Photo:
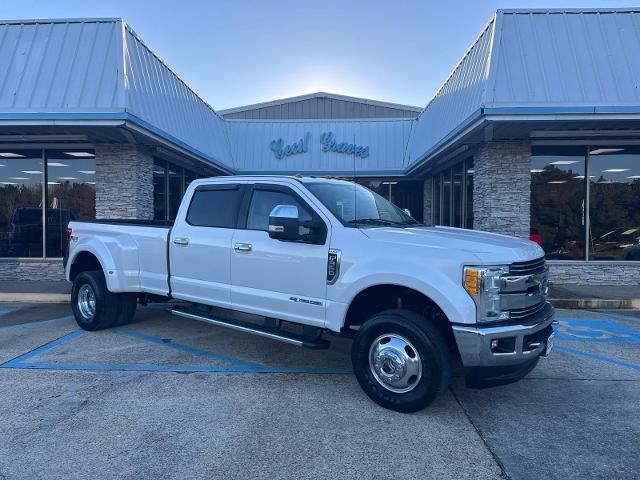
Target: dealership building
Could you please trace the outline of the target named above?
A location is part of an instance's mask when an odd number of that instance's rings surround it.
[[[498,232],[536,240],[545,248],[554,283],[638,284],[640,280],[640,9],[498,10],[424,108],[324,93],[318,93],[218,111],[205,102],[121,19],[77,19],[0,21],[0,279],[61,279],[66,226],[70,219],[123,218],[173,220],[187,184],[198,177],[236,174],[301,174],[355,179],[404,208],[425,223]]]

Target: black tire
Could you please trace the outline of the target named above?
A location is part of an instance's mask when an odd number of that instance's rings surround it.
[[[386,408],[405,413],[416,412],[430,405],[437,396],[448,387],[451,377],[451,366],[447,346],[441,334],[428,319],[416,313],[405,310],[390,310],[375,315],[365,322],[358,330],[352,346],[352,364],[357,380],[364,391],[373,401]],[[404,339],[409,342],[408,355],[415,359],[421,366],[420,376],[412,375],[406,377],[406,384],[414,377],[414,383],[406,386],[407,391],[400,392],[391,390],[392,386],[378,379],[374,373],[375,367],[370,365],[370,354],[377,349],[373,345],[384,345],[390,338],[394,338],[401,346]]]
[[[79,274],[74,280],[71,294],[72,306],[72,310],[77,323],[83,330],[94,331],[111,327],[115,324],[118,315],[119,303],[117,295],[110,292],[107,288],[104,275],[101,271],[87,271]],[[81,300],[87,296],[93,295],[93,308],[85,306],[91,302]]]
[[[118,310],[116,317],[115,326],[122,326],[130,323],[134,316],[136,311],[137,303],[137,294],[133,293],[121,293],[117,294]]]

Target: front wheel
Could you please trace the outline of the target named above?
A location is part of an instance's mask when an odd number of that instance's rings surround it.
[[[428,319],[416,313],[404,310],[391,310],[374,315],[361,326],[356,335],[352,348],[352,362],[354,371],[359,384],[371,399],[383,407],[400,412],[408,413],[420,410],[430,405],[439,393],[448,387],[451,375],[451,368],[447,346],[441,334]]]

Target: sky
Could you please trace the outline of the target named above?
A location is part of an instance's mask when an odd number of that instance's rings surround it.
[[[543,0],[410,0],[324,0],[320,1],[286,0],[0,0],[0,16],[6,19],[100,17],[122,17],[144,40],[192,89],[217,110],[314,92],[321,91],[424,107],[498,8],[593,7],[640,6],[639,1]]]

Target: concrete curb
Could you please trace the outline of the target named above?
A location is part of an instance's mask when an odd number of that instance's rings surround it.
[[[627,309],[640,309],[640,299],[609,299],[587,298],[579,298],[563,299],[560,298],[548,300],[557,308],[568,309],[600,309],[604,310]]]
[[[626,309],[640,309],[640,299],[608,299],[586,298],[573,298],[567,299],[558,298],[549,300],[556,308],[569,309],[601,309],[605,310]],[[70,294],[56,293],[0,293],[0,303],[70,303]]]
[[[5,303],[9,302],[12,303],[70,303],[70,294],[52,293],[0,293],[0,303]]]

